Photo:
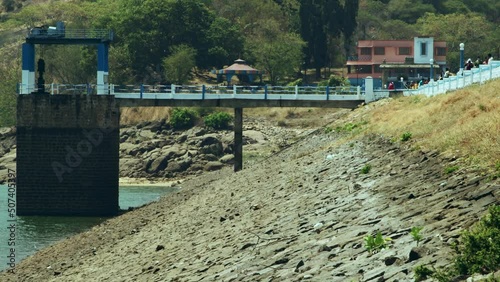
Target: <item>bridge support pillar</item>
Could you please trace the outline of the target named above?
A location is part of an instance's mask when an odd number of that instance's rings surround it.
[[[234,171],[236,172],[242,170],[243,150],[243,108],[235,108],[234,111],[235,116],[234,121]]]
[[[83,95],[56,95],[30,94],[17,96],[17,215],[58,215],[103,216],[116,214],[119,210],[118,195],[119,160],[119,109],[113,96]]]

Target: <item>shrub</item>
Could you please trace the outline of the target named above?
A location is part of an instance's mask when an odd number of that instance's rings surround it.
[[[371,167],[372,168],[370,164],[366,164],[361,170],[361,173],[363,174],[367,174],[371,171]]]
[[[302,86],[303,84],[303,80],[304,79],[300,78],[287,84],[287,86]]]
[[[318,83],[318,86],[328,86],[332,87],[339,86],[350,86],[350,81],[346,78],[341,76],[335,75],[331,75],[329,79]]]
[[[461,235],[459,243],[456,247],[458,254],[455,260],[455,267],[460,274],[487,273],[500,269],[500,205],[490,207],[488,214],[480,220],[480,222],[469,231],[464,231]]]
[[[216,113],[209,114],[204,120],[205,126],[216,129],[224,129],[228,128],[230,123],[233,119],[233,117],[229,114],[225,112],[214,112]]]
[[[380,231],[378,231],[376,235],[376,236],[369,235],[365,237],[364,236],[365,244],[365,248],[371,253],[375,252],[388,247],[387,243],[392,239],[388,238],[383,238],[383,237]]]
[[[412,135],[412,133],[410,132],[404,132],[401,137],[401,141],[405,142],[411,139]]]
[[[415,273],[415,280],[416,282],[425,280],[434,273],[434,271],[423,265],[418,265],[420,266],[415,267],[414,271]]]
[[[169,122],[171,126],[175,129],[184,129],[192,127],[195,123],[197,118],[196,114],[193,110],[185,108],[176,108],[172,109]]]
[[[422,238],[422,235],[420,233],[423,227],[412,227],[410,233],[413,238],[417,243],[417,247],[419,243],[419,242]]]

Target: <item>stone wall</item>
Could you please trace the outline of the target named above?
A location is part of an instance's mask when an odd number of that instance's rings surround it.
[[[119,109],[113,96],[78,95],[56,95],[32,94],[18,96],[17,109],[17,215],[79,215],[83,216],[112,215],[118,213],[119,141]]]

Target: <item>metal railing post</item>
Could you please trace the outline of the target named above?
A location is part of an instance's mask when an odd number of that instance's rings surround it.
[[[327,102],[329,99],[330,91],[330,87],[328,86],[326,86],[326,98]]]
[[[233,97],[234,99],[237,93],[237,90],[236,85],[233,85]]]
[[[140,86],[140,99],[142,99],[143,98],[144,86],[142,83]]]
[[[206,89],[205,85],[202,85],[202,100],[206,99],[205,98],[205,93]]]
[[[264,87],[264,95],[265,93],[264,99],[267,100],[268,92],[268,88],[266,84]]]

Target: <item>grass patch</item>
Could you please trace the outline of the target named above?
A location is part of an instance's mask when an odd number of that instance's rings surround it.
[[[367,124],[369,122],[365,121],[361,121],[361,122],[352,123],[348,123],[342,126],[338,126],[334,129],[338,132],[353,132],[353,131],[361,129],[361,127]]]
[[[449,166],[451,167],[446,167],[444,170],[445,174],[450,174],[458,170],[460,168],[457,166]]]

